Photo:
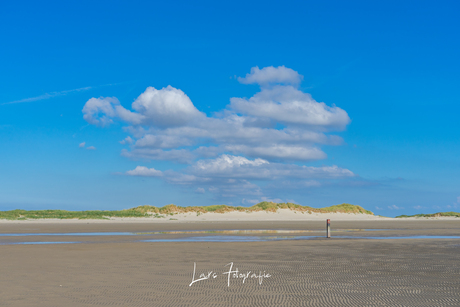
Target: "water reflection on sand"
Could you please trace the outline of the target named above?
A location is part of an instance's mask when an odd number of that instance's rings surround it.
[[[4,236],[5,240],[0,240],[0,245],[51,244],[107,243],[107,241],[68,241],[40,241],[26,242],[18,240],[13,242],[7,237],[18,237],[40,236],[67,237],[65,236],[98,237],[112,237],[111,241],[118,236],[131,236],[130,242],[237,242],[247,242],[291,240],[301,240],[324,239],[325,230],[195,230],[193,231],[164,231],[142,232],[98,232],[76,233],[20,233],[0,234],[0,238]],[[359,235],[371,231],[383,231],[388,229],[341,229],[336,231],[332,238],[334,240],[361,239],[372,240],[415,239],[460,239],[460,236],[412,235],[403,235],[399,236],[382,234],[379,236],[367,236]],[[142,236],[144,237],[153,236],[153,238],[138,240],[135,236]],[[342,235],[339,233],[350,233],[350,235]]]

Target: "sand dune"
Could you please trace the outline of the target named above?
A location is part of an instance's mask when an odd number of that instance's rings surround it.
[[[118,222],[143,223],[159,223],[170,222],[168,223],[187,222],[214,221],[298,221],[321,220],[331,219],[340,221],[343,220],[387,220],[391,218],[382,217],[369,214],[359,213],[311,213],[286,209],[279,209],[275,212],[266,211],[248,212],[243,212],[237,211],[221,213],[210,212],[204,213],[189,212],[187,213],[163,214],[152,214],[148,217],[111,217],[107,219],[92,219],[91,222],[104,223],[109,223],[114,221]],[[0,220],[0,223],[25,223],[33,221],[43,223],[51,222],[56,223],[87,223],[88,219],[33,219],[29,220]]]

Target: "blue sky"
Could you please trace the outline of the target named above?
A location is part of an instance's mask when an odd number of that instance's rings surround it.
[[[1,4],[0,15],[0,72],[0,209],[122,209],[146,204],[160,206],[172,203],[183,206],[221,204],[249,206],[260,200],[291,201],[316,208],[346,202],[363,206],[377,214],[389,216],[442,211],[458,211],[460,206],[460,130],[459,123],[460,43],[458,39],[460,5],[455,1],[294,1],[235,1],[223,2],[207,1],[15,2]]]

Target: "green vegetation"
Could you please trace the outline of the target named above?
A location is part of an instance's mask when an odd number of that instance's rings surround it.
[[[371,211],[365,209],[359,206],[344,203],[344,204],[332,206],[320,209],[322,213],[323,212],[337,212],[356,213],[361,213],[374,215]]]
[[[112,211],[101,211],[97,210],[89,211],[44,210],[34,210],[30,211],[22,210],[0,211],[0,219],[17,220],[54,218],[55,219],[108,219],[114,217],[147,217],[164,218],[168,215],[172,216],[179,213],[187,213],[191,212],[200,215],[208,212],[221,213],[237,211],[242,212],[256,212],[260,211],[275,212],[279,209],[287,209],[304,213],[333,213],[337,212],[344,213],[360,213],[374,215],[371,211],[366,210],[359,206],[348,204],[343,204],[319,209],[307,206],[302,206],[297,204],[289,203],[262,202],[250,207],[235,207],[224,205],[219,205],[192,207],[183,207],[172,204],[160,208],[146,205],[124,210]],[[460,213],[449,212],[440,214],[452,216],[460,216]]]
[[[91,211],[77,211],[55,210],[35,210],[29,211],[17,209],[16,210],[6,211],[0,211],[0,219],[16,220],[31,219],[42,219],[46,218],[63,219],[107,219],[111,217],[144,217],[149,215],[143,214],[133,209],[124,210],[116,211],[101,211],[97,210]]]
[[[262,211],[260,210],[267,211],[275,212],[279,209],[288,209],[301,211],[314,210],[316,209],[307,206],[303,206],[291,203],[280,203],[268,202],[264,201],[264,202],[259,203],[249,208],[250,211]]]
[[[439,213],[428,214],[424,214],[408,215],[404,215],[396,216],[396,218],[400,218],[415,217],[460,217],[460,213],[454,212],[437,212]]]

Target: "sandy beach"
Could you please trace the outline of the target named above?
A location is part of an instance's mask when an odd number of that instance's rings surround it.
[[[369,214],[353,213],[311,213],[291,210],[289,209],[279,209],[275,212],[266,211],[250,212],[238,212],[238,211],[222,213],[218,213],[210,212],[197,214],[196,212],[168,214],[162,214],[156,215],[152,214],[148,217],[144,217],[140,218],[136,217],[110,217],[106,219],[96,219],[92,220],[80,219],[49,219],[19,220],[0,220],[0,224],[28,223],[32,222],[37,223],[44,223],[85,224],[89,221],[92,223],[109,223],[118,222],[141,223],[162,223],[189,222],[217,222],[226,221],[230,222],[247,221],[249,222],[254,221],[321,221],[326,219],[330,219],[338,221],[347,220],[395,220],[395,219],[377,216]]]
[[[228,221],[222,220],[200,221],[196,215],[188,221],[156,219],[152,222],[106,220],[62,221],[0,221],[1,257],[0,306],[460,306],[460,239],[452,238],[415,239],[410,236],[460,236],[460,221],[451,219],[392,219],[375,217],[370,219],[332,219],[332,239],[324,238],[325,215],[311,220],[290,220]],[[309,235],[311,239],[295,239],[241,242],[192,242],[195,236],[215,238],[228,236],[270,238],[277,235]],[[70,241],[80,243],[54,244],[21,244],[17,243],[64,242]],[[173,241],[189,237],[192,241]],[[266,230],[280,231],[276,235]],[[228,277],[231,262],[233,272]],[[155,242],[144,242],[151,239],[159,240]],[[410,237],[401,240],[393,237]],[[389,237],[393,239],[374,239]]]

